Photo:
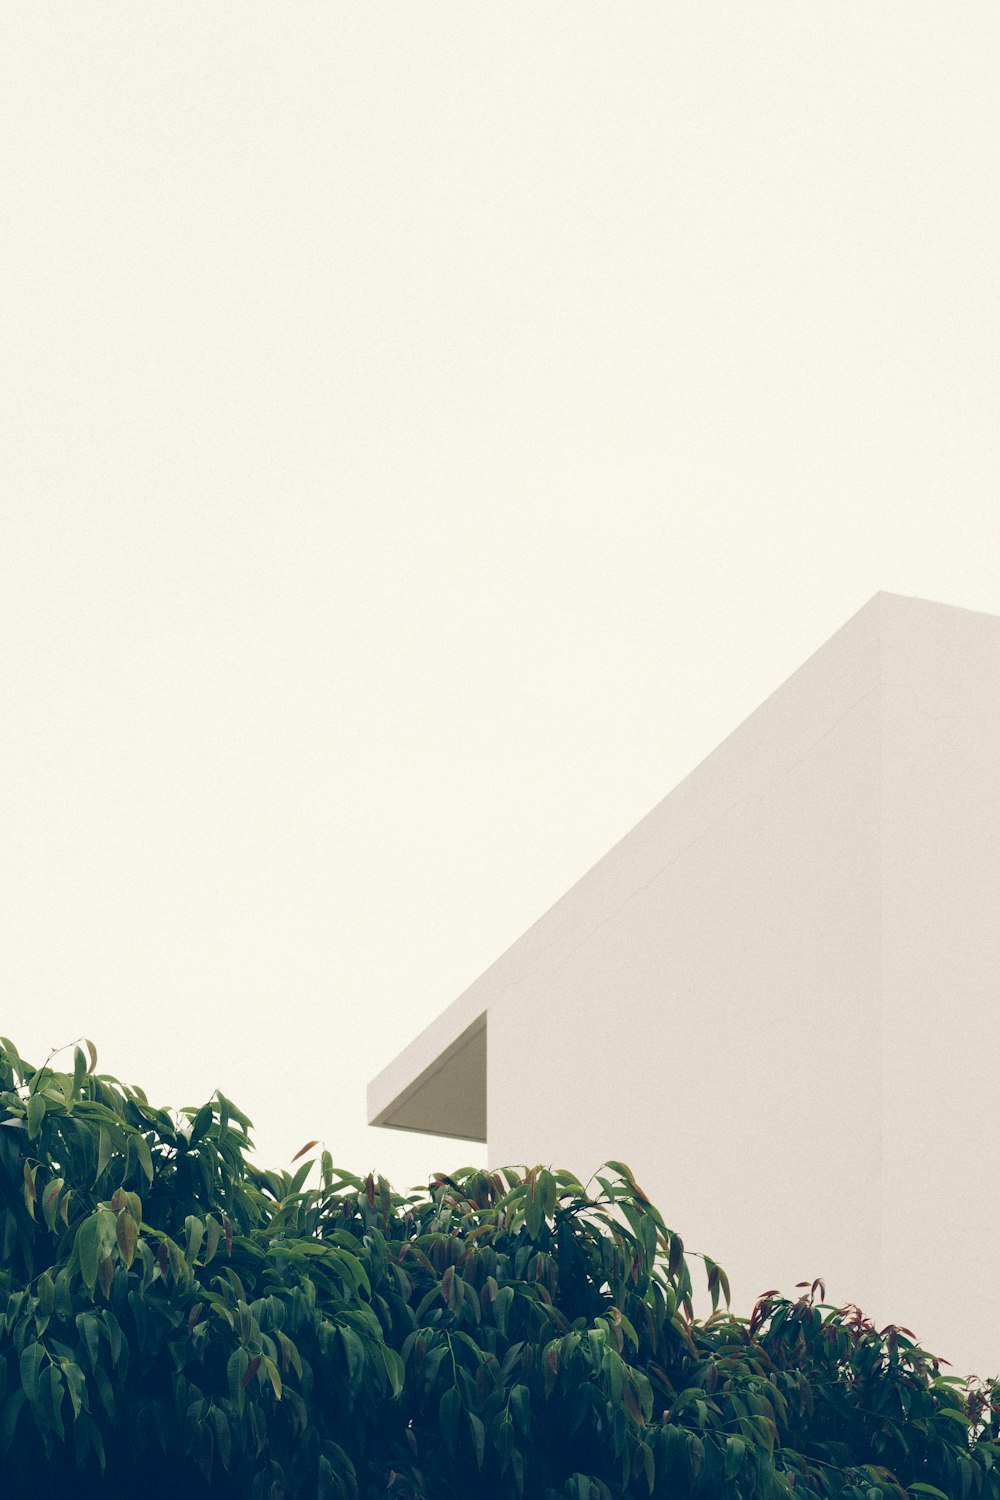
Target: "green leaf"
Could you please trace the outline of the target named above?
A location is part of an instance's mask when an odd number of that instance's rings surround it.
[[[54,1430],[61,1441],[65,1441],[65,1434],[61,1412],[64,1394],[64,1386],[61,1372],[54,1364],[49,1364],[39,1377],[39,1407],[44,1412],[49,1425]]]
[[[461,1398],[457,1387],[451,1386],[444,1392],[439,1404],[439,1420],[441,1432],[449,1451],[455,1453],[457,1446],[459,1424],[462,1408]]]
[[[342,1326],[339,1331],[345,1355],[349,1385],[356,1390],[360,1382],[365,1362],[365,1355],[364,1346],[360,1337],[352,1327]]]
[[[208,1215],[205,1222],[206,1232],[206,1251],[203,1263],[207,1266],[215,1256],[222,1236],[222,1227],[213,1216]]]
[[[714,1261],[707,1254],[704,1258],[706,1266],[708,1290],[710,1294],[713,1312],[717,1308],[719,1300],[719,1271]]]
[[[514,1444],[514,1429],[513,1424],[509,1417],[505,1417],[498,1425],[494,1438],[494,1446],[496,1447],[500,1462],[500,1472],[503,1473],[509,1460]]]
[[[72,1405],[74,1421],[80,1416],[81,1410],[85,1409],[88,1404],[85,1374],[79,1365],[69,1360],[62,1360],[61,1365]]]
[[[55,1286],[51,1274],[46,1270],[39,1277],[37,1282],[38,1314],[46,1323],[51,1316],[54,1308],[55,1296]]]
[[[100,1322],[98,1316],[91,1312],[82,1312],[76,1316],[76,1326],[87,1354],[91,1369],[95,1371],[98,1367],[100,1338]]]
[[[934,1497],[934,1500],[949,1500],[949,1497],[942,1491],[934,1486],[924,1482],[916,1482],[911,1484],[907,1487],[909,1494],[922,1494]]]
[[[630,1168],[621,1161],[609,1160],[603,1164],[618,1174],[626,1183],[630,1189],[634,1189],[635,1185],[634,1178]]]
[[[239,1413],[242,1414],[245,1402],[245,1387],[244,1378],[249,1365],[249,1357],[246,1350],[238,1347],[228,1359],[227,1370],[227,1375],[230,1397],[236,1405]]]
[[[631,1367],[631,1377],[637,1393],[643,1418],[647,1422],[651,1420],[654,1404],[654,1398],[651,1384],[645,1372],[640,1367]]]
[[[193,1147],[204,1135],[212,1123],[214,1116],[214,1110],[211,1103],[206,1103],[198,1111],[194,1117],[188,1144]]]
[[[289,1189],[289,1194],[294,1195],[300,1192],[303,1188],[305,1182],[314,1164],[313,1160],[308,1160],[301,1164],[292,1178]]]
[[[507,1337],[508,1331],[508,1316],[514,1297],[514,1288],[508,1285],[501,1288],[493,1302],[493,1314],[496,1326],[502,1336]]]
[[[103,1125],[99,1129],[99,1138],[97,1168],[95,1178],[95,1185],[99,1181],[106,1169],[111,1159],[112,1153],[112,1143],[109,1133]]]
[[[647,1267],[652,1267],[655,1262],[658,1242],[658,1232],[656,1224],[648,1215],[644,1215],[639,1222],[639,1236],[645,1255]]]
[[[402,1393],[405,1383],[405,1365],[399,1354],[388,1345],[383,1345],[381,1350],[393,1397],[399,1397]],[[291,1342],[283,1335],[279,1335],[282,1341],[282,1349],[289,1345],[289,1353],[292,1357],[297,1358],[297,1352]],[[301,1363],[299,1362],[297,1372],[301,1380]]]
[[[177,1285],[184,1286],[188,1284],[189,1278],[188,1264],[181,1248],[175,1241],[168,1237],[164,1237],[162,1243],[166,1248],[169,1266],[173,1282]]]
[[[262,1358],[264,1367],[271,1384],[274,1394],[276,1400],[281,1400],[282,1392],[282,1383],[280,1374],[276,1364],[269,1356],[265,1355]]]
[[[37,1406],[39,1399],[39,1378],[41,1369],[47,1357],[42,1343],[34,1342],[25,1346],[21,1353],[19,1363],[21,1387],[32,1406]]]
[[[539,1238],[544,1217],[544,1205],[536,1182],[530,1191],[525,1207],[525,1224],[529,1235],[534,1241]]]
[[[617,1405],[621,1400],[624,1387],[626,1368],[620,1356],[611,1348],[605,1350],[603,1361],[603,1372],[608,1380],[609,1392],[613,1404]]]
[[[188,1215],[185,1219],[185,1257],[188,1263],[193,1265],[199,1252],[205,1232],[205,1226],[204,1221],[194,1215]]]
[[[531,1419],[531,1399],[530,1392],[527,1386],[519,1383],[512,1388],[509,1398],[509,1407],[519,1435],[525,1438],[529,1434]]]
[[[639,1442],[639,1450],[642,1457],[643,1467],[649,1493],[652,1494],[655,1487],[656,1469],[653,1451],[646,1442]]]
[[[252,1120],[228,1098],[217,1092],[217,1096],[224,1111],[228,1122],[229,1117],[236,1120],[244,1129],[248,1130],[252,1128]]]
[[[26,1112],[27,1130],[29,1139],[33,1140],[37,1137],[40,1130],[42,1121],[46,1112],[46,1099],[42,1093],[34,1093],[27,1099]]]
[[[966,1414],[951,1407],[946,1406],[942,1406],[935,1412],[935,1416],[940,1417],[946,1417],[956,1422],[965,1428],[970,1426],[970,1420]]]
[[[726,1444],[725,1477],[727,1481],[733,1479],[739,1471],[742,1465],[746,1445],[743,1439],[737,1436],[729,1436]]]
[[[35,1208],[36,1194],[35,1179],[38,1168],[37,1164],[32,1166],[25,1160],[23,1166],[23,1194],[25,1203],[32,1220],[35,1216]]]
[[[87,1072],[87,1060],[81,1048],[77,1045],[74,1051],[73,1095],[79,1098]]]
[[[123,1264],[127,1271],[131,1266],[134,1259],[136,1240],[136,1228],[135,1221],[128,1208],[124,1208],[117,1214],[116,1225],[116,1240]]]
[[[486,1436],[484,1423],[477,1414],[469,1412],[469,1420],[473,1449],[477,1470],[482,1470],[484,1461]]]
[[[212,1424],[214,1431],[217,1449],[219,1456],[224,1468],[228,1470],[230,1466],[232,1455],[232,1437],[229,1421],[225,1413],[217,1406],[213,1405],[208,1414],[208,1419]]]
[[[152,1159],[149,1146],[144,1136],[137,1131],[131,1138],[135,1147],[140,1166],[149,1184],[152,1184],[154,1175]]]
[[[55,1177],[47,1184],[42,1194],[42,1205],[43,1215],[46,1225],[50,1232],[54,1232],[59,1209],[59,1196],[64,1186],[64,1179],[60,1177]]]
[[[93,1292],[97,1280],[100,1262],[103,1258],[98,1209],[80,1224],[76,1234],[76,1244],[79,1254],[81,1274],[88,1291]]]

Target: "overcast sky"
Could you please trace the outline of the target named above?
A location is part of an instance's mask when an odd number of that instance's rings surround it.
[[[87,4],[8,6],[0,24],[0,1027],[34,1060],[86,1033],[105,1067],[171,1105],[199,1103],[219,1086],[255,1118],[261,1160],[276,1167],[316,1135],[343,1165],[414,1184],[432,1170],[485,1160],[484,1148],[366,1127],[366,1082],[879,588],[1000,613],[1000,5],[984,3],[608,4]]]

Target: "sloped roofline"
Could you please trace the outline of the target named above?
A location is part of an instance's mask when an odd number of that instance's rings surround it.
[[[784,774],[860,700],[881,687],[883,625],[887,610],[903,628],[909,612],[941,611],[943,616],[968,616],[976,612],[879,591],[794,672],[463,993],[428,1026],[368,1085],[368,1123],[485,1142],[487,1135],[487,1059],[489,1010],[532,969],[558,960],[628,901],[629,896],[747,796],[758,796]]]

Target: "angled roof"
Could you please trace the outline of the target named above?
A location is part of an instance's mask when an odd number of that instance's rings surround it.
[[[531,969],[533,976],[557,964],[595,928],[612,917],[638,891],[748,797],[759,797],[782,775],[791,771],[859,702],[900,676],[935,674],[935,654],[942,636],[978,621],[993,632],[998,624],[994,617],[898,595],[877,593],[743,722],[368,1085],[369,1123],[485,1142],[487,1137],[487,1056],[489,1012]]]

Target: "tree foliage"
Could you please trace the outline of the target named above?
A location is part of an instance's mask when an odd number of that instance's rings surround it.
[[[140,1483],[144,1496],[295,1497],[420,1500],[622,1500],[626,1497],[790,1497],[1000,1497],[1000,1386],[950,1380],[903,1329],[876,1330],[855,1308],[826,1308],[817,1282],[794,1301],[767,1293],[747,1320],[730,1315],[725,1272],[704,1256],[712,1314],[696,1319],[686,1250],[621,1162],[607,1164],[588,1189],[568,1171],[461,1171],[435,1176],[424,1192],[400,1196],[380,1177],[359,1178],[336,1168],[325,1150],[290,1173],[259,1170],[250,1157],[249,1119],[224,1096],[174,1114],[150,1104],[144,1092],[97,1073],[94,1046],[75,1047],[70,1068],[31,1066],[0,1038],[0,1469],[11,1492],[111,1494]]]

